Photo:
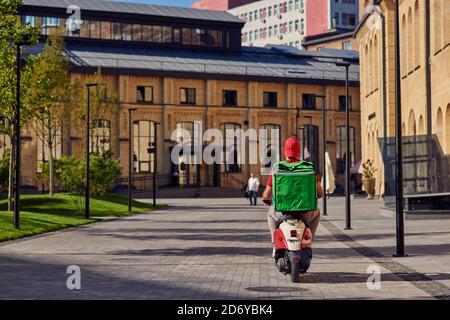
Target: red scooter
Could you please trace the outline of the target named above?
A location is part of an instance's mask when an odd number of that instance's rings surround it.
[[[300,282],[300,273],[306,273],[310,266],[312,258],[312,233],[305,223],[298,217],[294,215],[285,215],[282,219],[278,221],[276,230],[273,237],[275,249],[275,261],[278,270],[284,274],[290,274],[292,282]]]

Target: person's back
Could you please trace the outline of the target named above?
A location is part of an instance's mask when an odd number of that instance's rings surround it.
[[[268,223],[272,238],[276,228],[277,222],[283,217],[283,213],[275,211],[275,208],[272,202],[273,169],[267,181],[265,192],[263,194],[263,201],[267,204],[271,204],[268,213]],[[300,142],[294,137],[286,139],[283,149],[286,162],[291,163],[300,162],[299,156],[300,152]],[[318,208],[317,210],[304,212],[292,213],[288,213],[291,215],[296,215],[309,226],[309,227],[314,238],[320,219],[320,212]],[[317,174],[316,181],[317,198],[320,199],[323,195],[323,190],[320,184],[320,178]]]

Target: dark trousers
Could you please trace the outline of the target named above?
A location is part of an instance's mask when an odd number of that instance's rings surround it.
[[[251,204],[256,205],[257,199],[257,193],[256,191],[252,191],[250,190],[248,194],[249,194],[250,205]]]

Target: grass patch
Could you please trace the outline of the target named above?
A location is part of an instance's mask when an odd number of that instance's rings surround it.
[[[50,197],[47,195],[21,195],[21,211],[20,230],[16,230],[13,226],[13,213],[7,211],[7,199],[0,199],[0,242],[43,233],[95,222],[97,219],[84,219],[84,212],[77,211],[74,206],[71,195],[62,193]],[[133,214],[148,212],[155,209],[151,204],[133,201],[133,205],[132,212],[128,212],[128,205],[127,198],[119,195],[108,195],[101,198],[90,200],[90,217],[114,217],[127,216]],[[156,210],[165,206],[157,205]]]

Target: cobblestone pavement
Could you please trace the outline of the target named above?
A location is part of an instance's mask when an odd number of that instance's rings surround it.
[[[342,232],[342,199],[330,201],[329,208],[330,214],[319,227],[314,247],[314,258],[309,274],[303,276],[301,283],[292,284],[289,277],[278,273],[271,257],[271,246],[266,224],[266,207],[249,207],[244,199],[172,199],[163,202],[170,204],[169,208],[151,213],[124,218],[11,242],[0,244],[0,299],[242,299],[402,299],[409,298],[432,299],[449,297],[450,228],[441,227],[432,237],[415,247],[414,255],[403,260],[390,258],[393,247],[392,229],[386,228],[396,220],[380,216],[377,212],[371,219],[365,203],[361,203],[364,214],[355,213],[355,230]],[[381,267],[381,290],[368,290],[366,282],[368,277],[367,268],[374,263]],[[68,290],[66,284],[69,275],[65,272],[69,265],[78,265],[81,269],[81,290]],[[410,236],[419,238],[428,231],[422,228]],[[376,209],[376,203],[372,201],[371,206]],[[422,253],[421,244],[425,246]]]

